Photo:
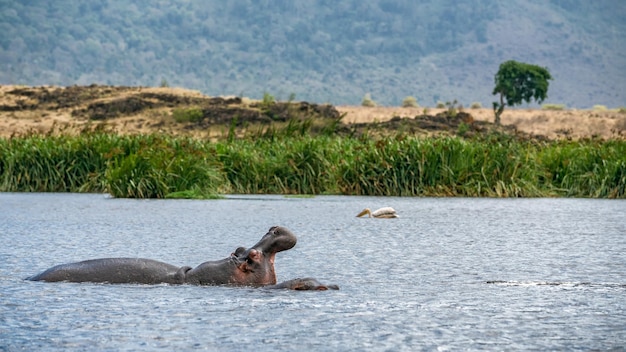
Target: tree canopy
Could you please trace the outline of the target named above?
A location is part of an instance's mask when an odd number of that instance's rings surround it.
[[[539,103],[546,99],[549,85],[548,81],[552,79],[548,69],[540,66],[510,60],[501,64],[498,71],[495,76],[495,86],[492,95],[500,94],[500,102],[494,102],[495,121],[496,125],[500,123],[500,116],[504,109],[506,98],[506,105],[511,106],[520,105],[523,101],[530,103],[533,99]]]

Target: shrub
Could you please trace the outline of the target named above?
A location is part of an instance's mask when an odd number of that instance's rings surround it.
[[[204,113],[201,109],[196,107],[190,108],[179,108],[172,110],[172,114],[176,122],[199,122],[204,117]]]
[[[402,100],[402,107],[419,107],[416,98],[412,97],[413,96],[408,96]]]
[[[470,106],[471,109],[478,109],[482,108],[482,104],[479,102],[472,102]]]
[[[447,116],[450,118],[455,118],[457,115],[458,111],[462,111],[462,105],[458,104],[458,103],[456,99],[452,102],[447,102],[446,101],[445,106],[447,109]]]
[[[543,110],[551,110],[558,111],[566,109],[564,104],[544,104],[541,106]]]
[[[606,106],[604,105],[594,105],[592,109],[595,111],[606,111],[608,110]]]
[[[440,108],[444,108],[446,107],[445,103],[444,103],[440,101],[438,103],[437,101],[436,108],[442,109]]]
[[[377,105],[371,98],[371,97],[369,93],[367,93],[363,98],[361,105],[365,107],[376,107]]]
[[[626,114],[626,107],[619,107],[617,110],[618,113]]]
[[[461,122],[458,127],[457,132],[458,135],[461,136],[465,136],[469,130],[469,125],[464,122]]]
[[[265,107],[269,107],[272,105],[276,102],[276,100],[274,96],[266,92],[263,94],[262,105]],[[295,99],[295,96],[294,97]]]

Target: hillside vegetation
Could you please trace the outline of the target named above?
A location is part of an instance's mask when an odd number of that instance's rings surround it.
[[[539,134],[523,132],[525,112],[511,109],[518,122],[510,125],[498,125],[474,118],[482,113],[476,109],[464,110],[454,106],[432,111],[415,108],[393,108],[335,107],[292,100],[277,101],[267,93],[262,100],[234,97],[212,97],[184,89],[90,85],[86,86],[48,87],[0,86],[0,192],[106,192],[116,197],[149,198],[211,198],[225,193],[330,194],[393,196],[586,197],[621,198],[626,197],[626,116],[620,111],[586,111],[583,119],[588,125],[601,126],[605,133],[565,130],[547,122],[555,117],[546,113],[530,124],[547,126],[551,133]],[[381,116],[381,120],[363,122],[363,111]],[[568,115],[565,120],[570,121],[578,116]]]
[[[550,86],[548,102],[561,103],[569,107],[589,108],[597,104],[615,107],[626,104],[626,45],[623,39],[626,35],[626,2],[617,1],[555,0],[545,2],[472,0],[356,0],[338,2],[325,0],[227,1],[132,1],[110,0],[87,2],[37,0],[25,2],[0,0],[0,84],[52,85],[97,84],[157,86],[163,84],[201,90],[204,94],[247,96],[260,99],[266,91],[285,101],[293,93],[300,99],[319,103],[358,104],[367,92],[378,104],[398,106],[406,96],[415,96],[419,104],[431,106],[456,99],[467,106],[474,101],[490,107],[492,99],[493,77],[500,63],[511,58],[549,67],[555,79]]]

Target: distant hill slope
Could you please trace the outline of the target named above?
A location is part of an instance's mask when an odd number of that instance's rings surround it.
[[[319,0],[149,1],[106,0],[87,2],[34,0],[26,2],[0,0],[0,84],[48,85],[98,84],[158,86],[162,83],[198,90],[210,95],[238,95],[260,98],[266,92],[285,100],[293,93],[300,100],[341,104],[358,104],[367,92],[380,105],[399,105],[406,96],[415,96],[421,105],[432,106],[439,102],[456,100],[465,105],[478,101],[488,108],[492,102],[493,77],[502,61],[513,59],[548,67],[554,77],[548,93],[548,102],[565,104],[569,107],[587,108],[597,104],[613,107],[626,105],[626,2],[607,0],[498,1],[492,0],[360,0],[340,1]]]

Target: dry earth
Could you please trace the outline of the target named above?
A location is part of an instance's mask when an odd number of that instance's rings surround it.
[[[485,129],[493,119],[493,111],[489,109],[464,109],[462,116],[455,124],[449,124],[437,114],[445,113],[446,109],[422,108],[341,106],[334,107],[303,102],[278,105],[272,108],[270,120],[260,103],[235,97],[208,97],[196,91],[177,88],[123,87],[111,86],[31,87],[0,85],[0,137],[18,136],[33,133],[51,134],[66,133],[78,133],[83,130],[98,128],[109,131],[128,134],[157,132],[206,138],[215,137],[225,133],[234,115],[249,123],[261,124],[281,120],[281,116],[295,112],[301,116],[321,118],[335,118],[341,114],[345,114],[342,122],[346,127],[373,124],[392,129],[398,126],[398,121],[419,122],[412,125],[412,131],[427,134],[438,133],[454,133],[460,122],[466,122],[476,131]],[[508,127],[507,131],[516,131],[539,138],[626,138],[626,113],[606,110],[577,110],[569,109],[560,111],[546,110],[506,109],[502,117],[502,124]],[[192,107],[200,108],[203,114],[201,121],[189,122],[176,121],[173,116],[175,109],[186,109]]]
[[[614,111],[578,110],[571,109],[558,111],[554,110],[528,109],[505,109],[501,119],[502,124],[513,126],[519,131],[526,133],[531,136],[541,136],[553,139],[570,137],[575,139],[597,137],[606,139],[613,138],[626,139],[626,113]],[[365,123],[390,121],[394,116],[405,117],[413,117],[424,114],[424,108],[383,107],[337,106],[338,111],[347,114],[343,121],[347,123]],[[470,114],[474,121],[493,122],[494,118],[493,109],[464,109],[463,111]],[[426,108],[428,115],[436,115],[447,109]]]

